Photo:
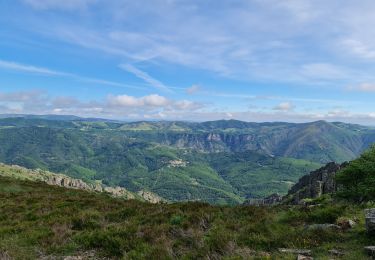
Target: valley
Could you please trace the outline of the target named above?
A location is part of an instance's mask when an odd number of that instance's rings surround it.
[[[363,126],[319,121],[307,124],[275,123],[258,124],[231,120],[199,123],[185,122],[148,122],[122,123],[103,120],[88,120],[63,117],[57,120],[57,115],[51,119],[35,116],[0,119],[0,162],[18,165],[31,169],[40,169],[63,174],[89,182],[99,181],[108,186],[119,186],[135,193],[145,190],[154,193],[167,201],[200,201],[218,204],[238,204],[249,198],[261,198],[274,193],[285,194],[292,185],[302,176],[330,161],[340,162],[354,158],[375,140],[374,130]]]

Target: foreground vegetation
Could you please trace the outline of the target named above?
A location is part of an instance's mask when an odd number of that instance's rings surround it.
[[[345,259],[367,259],[362,247],[373,244],[375,240],[365,233],[363,209],[375,206],[372,202],[355,205],[342,202],[332,203],[329,198],[318,200],[315,206],[279,206],[275,207],[229,206],[214,206],[202,203],[150,204],[138,201],[115,199],[106,195],[46,185],[42,183],[23,181],[0,177],[0,251],[16,259],[34,259],[39,257],[86,256],[133,259],[195,259],[199,258],[218,259],[295,259],[295,256],[278,253],[278,248],[303,248],[312,249],[313,255],[319,259],[331,259],[328,249],[336,249],[345,252]],[[352,229],[338,231],[330,229],[309,229],[306,225],[321,223],[335,223],[344,219],[355,219],[358,224]]]

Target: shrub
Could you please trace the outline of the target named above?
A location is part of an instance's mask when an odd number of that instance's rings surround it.
[[[325,207],[320,207],[314,208],[310,214],[309,215],[307,220],[312,223],[324,224],[325,223],[332,223],[332,224],[336,223],[336,221],[341,215],[343,211],[342,207],[331,206],[327,206]]]
[[[82,213],[75,217],[73,217],[71,222],[72,224],[72,229],[75,230],[96,229],[101,227],[100,222],[99,224],[100,218],[100,214],[97,212],[82,212]]]
[[[184,217],[180,215],[173,215],[170,220],[170,224],[173,225],[181,225],[184,219]]]
[[[76,237],[76,242],[80,244],[84,247],[88,249],[98,249],[102,251],[105,255],[121,257],[123,253],[121,245],[121,241],[118,237],[113,235],[111,232],[107,231],[96,231],[88,233],[84,233]]]

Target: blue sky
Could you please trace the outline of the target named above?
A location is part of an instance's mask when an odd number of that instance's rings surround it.
[[[249,121],[280,121],[301,122],[318,120],[339,121],[375,125],[375,29],[375,1],[333,0],[328,1],[318,0],[152,0],[5,0],[0,2],[0,113],[71,114],[88,117],[98,117],[128,120],[194,120],[237,119]]]

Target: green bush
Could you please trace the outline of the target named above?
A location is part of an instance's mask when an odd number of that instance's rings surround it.
[[[122,251],[121,241],[118,237],[113,235],[113,233],[106,231],[93,231],[95,232],[84,233],[76,237],[75,241],[85,248],[90,249],[98,249],[104,253],[105,255],[119,257],[123,255],[123,249]]]
[[[184,217],[179,215],[173,215],[170,220],[170,224],[173,225],[181,225],[184,219]]]
[[[328,206],[324,207],[318,207],[314,208],[308,216],[307,219],[310,223],[316,223],[320,224],[329,223],[333,224],[337,222],[336,221],[341,215],[344,209],[342,207],[332,206]]]

